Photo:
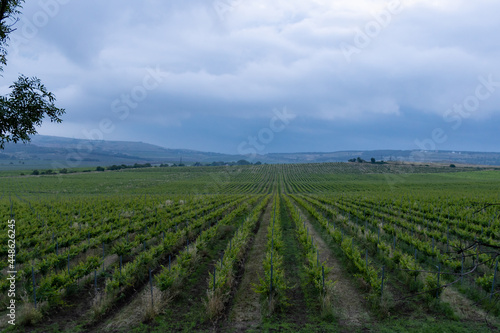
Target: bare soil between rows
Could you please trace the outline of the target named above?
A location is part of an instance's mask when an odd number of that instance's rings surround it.
[[[259,326],[261,322],[261,312],[260,295],[253,291],[253,284],[257,284],[260,277],[264,275],[262,263],[266,254],[267,236],[267,229],[270,221],[272,204],[270,202],[260,220],[259,227],[254,239],[252,247],[247,255],[247,259],[244,265],[243,272],[243,276],[233,299],[229,313],[229,317],[225,329],[235,332],[243,332],[250,328]]]
[[[336,308],[336,312],[339,316],[339,324],[342,326],[362,326],[372,321],[372,316],[369,309],[369,305],[364,297],[360,292],[353,281],[353,276],[343,268],[343,266],[339,259],[334,256],[328,245],[321,236],[315,229],[303,211],[299,208],[302,217],[305,224],[314,240],[314,243],[319,251],[319,260],[332,268],[326,277],[328,280],[335,281],[334,291],[335,293],[335,300],[334,305]]]

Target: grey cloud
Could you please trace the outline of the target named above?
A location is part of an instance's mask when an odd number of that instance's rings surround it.
[[[416,120],[425,119],[412,132],[416,137],[427,130],[423,125],[433,121],[439,123],[446,110],[473,93],[478,83],[478,77],[492,75],[500,81],[500,69],[496,66],[500,44],[495,34],[500,24],[496,18],[500,5],[492,1],[407,1],[403,10],[348,62],[340,48],[341,43],[353,44],[357,32],[374,19],[370,12],[384,8],[383,4],[360,0],[331,2],[219,0],[227,7],[222,16],[216,2],[188,1],[73,1],[61,7],[58,13],[11,59],[4,75],[4,81],[12,82],[18,72],[40,76],[57,94],[59,102],[68,109],[65,121],[68,125],[68,134],[74,135],[79,122],[84,128],[96,126],[102,118],[114,119],[117,129],[108,135],[110,139],[141,140],[150,133],[171,138],[186,127],[201,134],[181,142],[195,150],[197,145],[210,150],[232,150],[227,142],[239,142],[242,133],[255,131],[254,125],[265,121],[274,107],[290,106],[298,114],[297,122],[287,130],[298,135],[289,142],[308,142],[291,146],[311,150],[328,149],[320,133],[329,140],[337,138],[346,146],[367,145],[371,142],[402,148],[398,141],[412,146],[413,139],[405,138],[405,131],[389,131],[390,127],[413,128]],[[121,121],[113,111],[113,102],[142,84],[148,68],[160,68],[165,79],[154,89],[148,90],[146,98],[137,103],[127,119]],[[499,91],[482,101],[480,110],[469,119],[489,129],[488,122],[498,115]],[[37,2],[28,2],[23,11],[26,19],[32,18],[41,8]],[[225,125],[217,135],[201,126],[211,119]],[[388,128],[382,132],[370,127],[380,117]],[[277,149],[288,150],[285,139],[276,139]],[[356,128],[365,128],[363,141],[354,135]],[[327,132],[329,126],[351,140]],[[480,147],[484,142],[479,139],[470,146]],[[232,124],[238,124],[238,134],[230,129]],[[55,129],[50,126],[45,129],[49,133]],[[391,141],[387,133],[397,138]],[[281,138],[290,134],[283,132]]]

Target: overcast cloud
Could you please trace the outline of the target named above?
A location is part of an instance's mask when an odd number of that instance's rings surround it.
[[[56,96],[59,106],[67,109],[63,124],[44,124],[38,133],[80,138],[87,137],[148,142],[171,148],[182,148],[239,154],[253,147],[260,152],[328,151],[354,149],[421,149],[499,151],[500,89],[500,19],[500,2],[493,0],[412,0],[390,1],[360,0],[286,0],[145,1],[119,0],[43,0],[27,2],[10,42],[8,61],[0,86],[4,93],[19,73],[39,77]],[[287,115],[283,121],[276,114]]]

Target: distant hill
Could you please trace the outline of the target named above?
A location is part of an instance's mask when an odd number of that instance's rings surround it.
[[[27,144],[6,144],[5,150],[0,152],[0,169],[56,168],[84,166],[104,166],[124,164],[147,163],[157,164],[166,163],[179,163],[182,159],[182,163],[191,164],[196,162],[209,163],[216,161],[235,162],[242,159],[246,159],[252,162],[273,163],[311,163],[334,162],[346,162],[350,159],[359,157],[369,162],[372,157],[379,161],[407,161],[429,163],[450,163],[478,165],[500,165],[500,153],[446,151],[424,152],[408,150],[390,150],[321,152],[299,153],[271,153],[257,156],[251,159],[246,156],[224,154],[183,149],[171,149],[141,142],[117,141],[93,141],[60,137],[37,135],[32,138],[32,142]]]
[[[4,151],[0,151],[0,169],[28,169],[36,167],[41,168],[55,168],[83,166],[104,166],[125,164],[146,163],[158,164],[165,163],[178,163],[182,162],[188,164],[197,162],[204,163],[210,163],[214,161],[236,161],[245,157],[240,156],[181,149],[170,149],[142,142],[120,141],[94,141],[61,137],[37,135],[33,137],[31,142],[26,144],[20,143],[16,144],[10,143],[6,144]]]
[[[429,151],[405,150],[378,150],[366,151],[360,150],[358,151],[342,151],[327,153],[295,153],[273,154],[268,154],[261,160],[270,161],[275,161],[278,163],[310,163],[333,162],[345,162],[350,159],[359,157],[369,162],[372,157],[379,161],[400,161],[430,163],[449,163],[477,165],[500,165],[500,153],[484,152]]]

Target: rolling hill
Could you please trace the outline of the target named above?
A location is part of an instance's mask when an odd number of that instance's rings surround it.
[[[121,164],[149,163],[154,164],[182,162],[188,164],[199,163],[211,163],[215,161],[232,162],[245,159],[251,162],[274,163],[304,163],[345,162],[350,159],[359,157],[368,161],[373,157],[377,160],[391,161],[404,161],[430,163],[453,163],[479,165],[500,165],[500,153],[488,152],[464,152],[440,151],[424,152],[413,150],[389,150],[320,152],[272,153],[261,155],[251,158],[241,155],[234,155],[183,149],[172,149],[141,142],[123,141],[93,141],[60,137],[38,135],[33,137],[31,142],[27,144],[6,144],[5,150],[0,152],[0,170],[12,169],[49,168],[56,169],[66,167],[89,166]]]

